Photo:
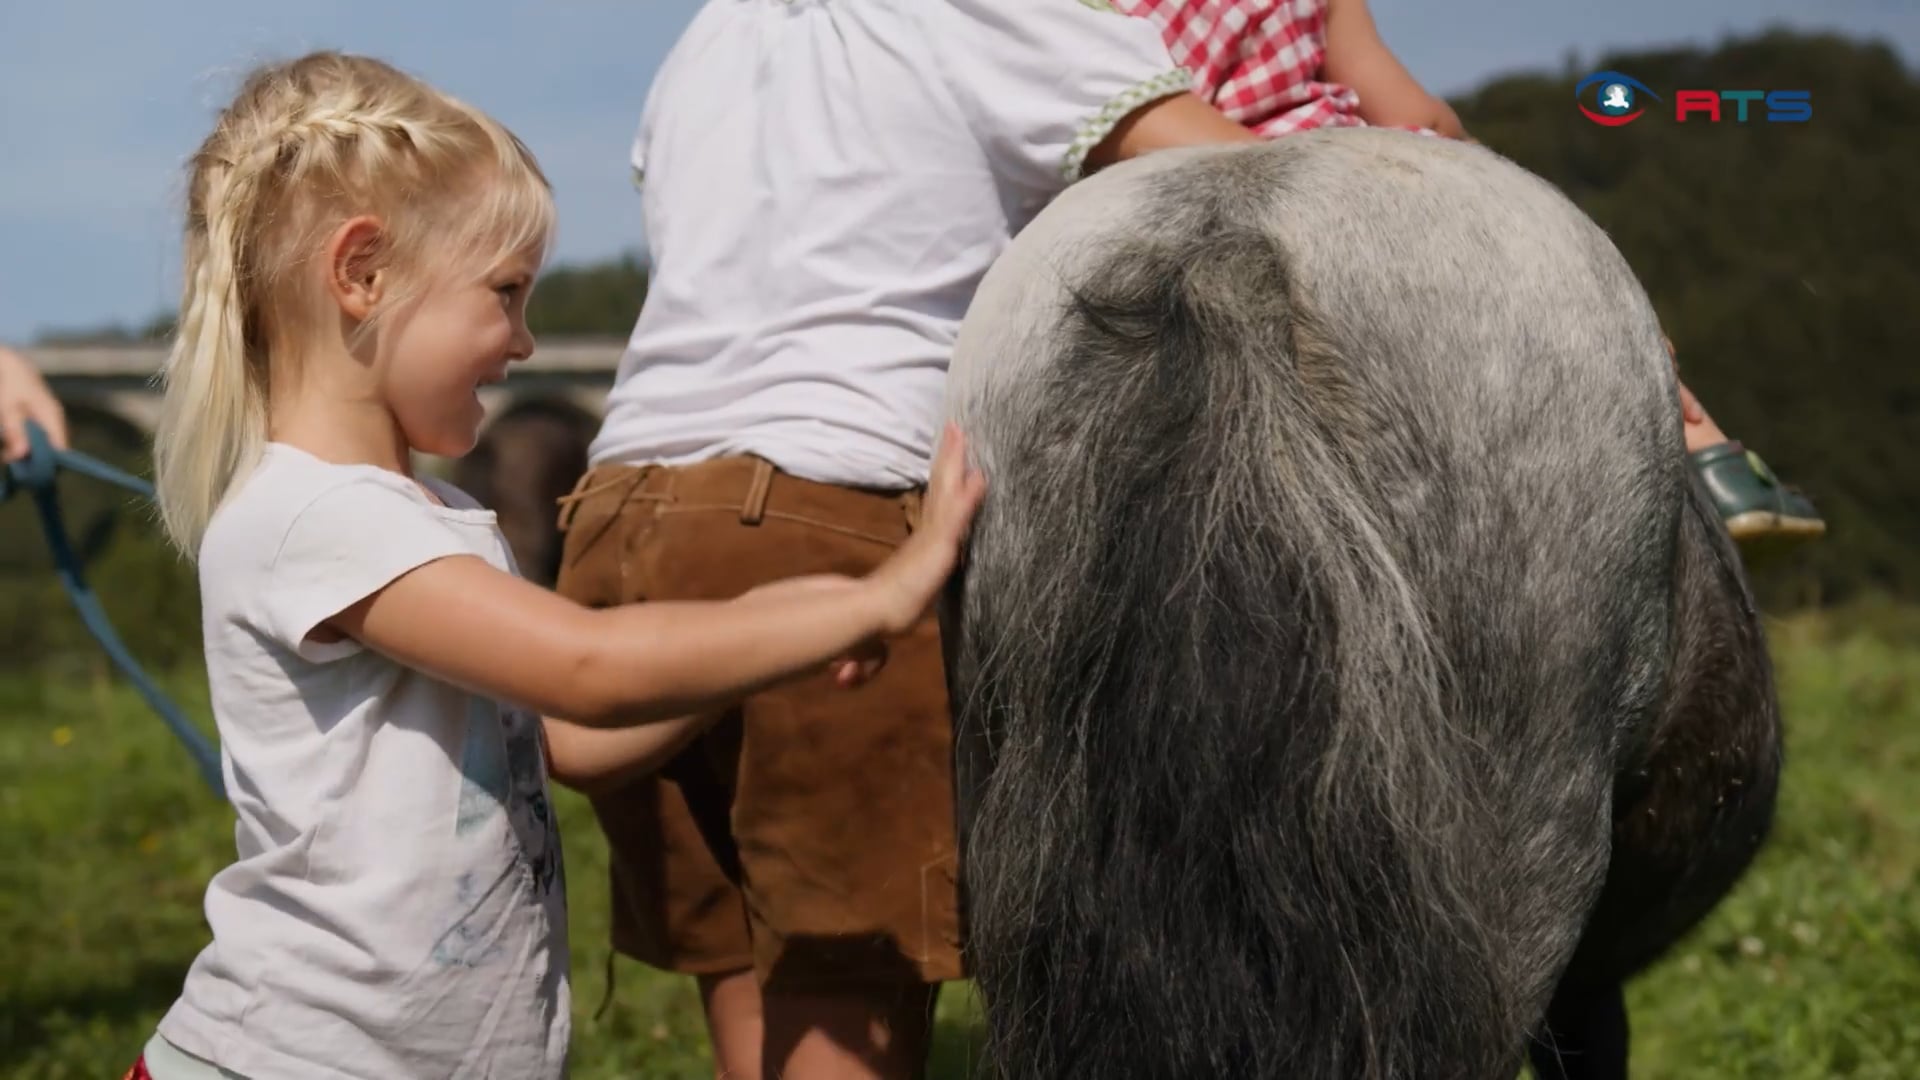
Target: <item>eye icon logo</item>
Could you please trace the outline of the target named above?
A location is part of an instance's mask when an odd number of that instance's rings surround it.
[[[1587,118],[1604,126],[1622,126],[1641,116],[1644,110],[1639,104],[1640,94],[1659,102],[1659,96],[1631,76],[1611,71],[1600,71],[1582,80],[1575,87],[1576,105]],[[1598,87],[1594,94],[1595,108],[1589,108],[1581,99],[1588,89]]]

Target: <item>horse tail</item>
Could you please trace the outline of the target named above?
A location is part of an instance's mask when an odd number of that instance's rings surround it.
[[[1520,637],[1580,596],[1574,579],[1622,559],[1657,568],[1661,520],[1647,497],[1618,506],[1650,529],[1652,551],[1617,541],[1616,524],[1574,529],[1539,555],[1595,544],[1594,562],[1536,571],[1499,525],[1519,494],[1485,496],[1490,462],[1438,366],[1404,362],[1345,310],[1330,310],[1306,245],[1266,220],[1246,192],[1285,190],[1291,177],[1270,151],[1191,162],[1126,182],[1131,230],[1076,249],[1031,239],[977,299],[948,400],[985,455],[992,486],[950,615],[970,955],[987,1007],[990,1058],[1012,1077],[1463,1077],[1511,1074],[1603,873],[1612,722],[1579,727],[1572,718],[1650,707],[1664,625],[1650,586],[1619,607],[1596,601],[1614,667],[1570,682],[1574,705],[1543,706],[1547,686],[1602,657],[1546,633],[1531,660]],[[1027,360],[1007,359],[1023,323],[1030,325]],[[1087,259],[1082,273],[1061,270],[1067,250]]]

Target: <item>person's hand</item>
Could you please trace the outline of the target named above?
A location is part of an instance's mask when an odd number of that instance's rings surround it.
[[[863,582],[858,579],[836,574],[814,574],[782,579],[755,587],[742,595],[742,600],[773,601],[796,597],[815,597],[839,593],[849,602],[858,602]],[[838,686],[849,688],[860,685],[873,678],[886,663],[887,652],[884,640],[877,637],[858,645],[846,655],[829,662],[827,669]]]
[[[64,410],[38,371],[20,354],[0,345],[0,461],[11,462],[24,458],[30,450],[25,423],[32,421],[40,424],[56,449],[68,449],[68,436]]]
[[[1435,115],[1433,119],[1427,126],[1436,133],[1448,138],[1478,144],[1477,140],[1467,133],[1453,108],[1443,99],[1435,96],[1433,100]]]
[[[986,492],[986,478],[968,464],[965,438],[954,424],[947,424],[933,463],[919,524],[912,537],[866,579],[866,586],[878,589],[883,632],[890,635],[905,633],[922,619],[955,568],[970,526]]]

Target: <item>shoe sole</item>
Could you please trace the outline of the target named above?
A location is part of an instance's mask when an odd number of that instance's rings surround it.
[[[1725,524],[1729,533],[1735,541],[1771,536],[1784,536],[1798,538],[1812,538],[1825,534],[1827,526],[1824,521],[1809,521],[1804,519],[1784,518],[1775,513],[1766,511],[1749,511],[1728,519]]]

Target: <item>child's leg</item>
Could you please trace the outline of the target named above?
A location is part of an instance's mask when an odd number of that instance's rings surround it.
[[[1760,457],[1727,436],[1683,383],[1681,385],[1683,431],[1690,464],[1698,471],[1730,533],[1737,541],[1765,537],[1809,538],[1823,534],[1826,527],[1816,508],[1805,496],[1782,485]],[[1667,341],[1670,358],[1674,356],[1673,344]]]
[[[1730,441],[1700,403],[1683,381],[1679,387],[1682,401],[1683,419],[1683,431],[1686,449],[1690,454]]]
[[[765,1014],[763,1074],[795,1080],[912,1080],[924,1076],[932,1032],[933,1006],[939,990],[938,984],[902,984],[898,988],[833,994],[770,993],[763,996]]]
[[[757,1080],[763,1073],[761,1049],[765,1034],[764,1008],[754,971],[750,966],[731,973],[699,976],[698,984],[714,1056],[716,1080]]]

